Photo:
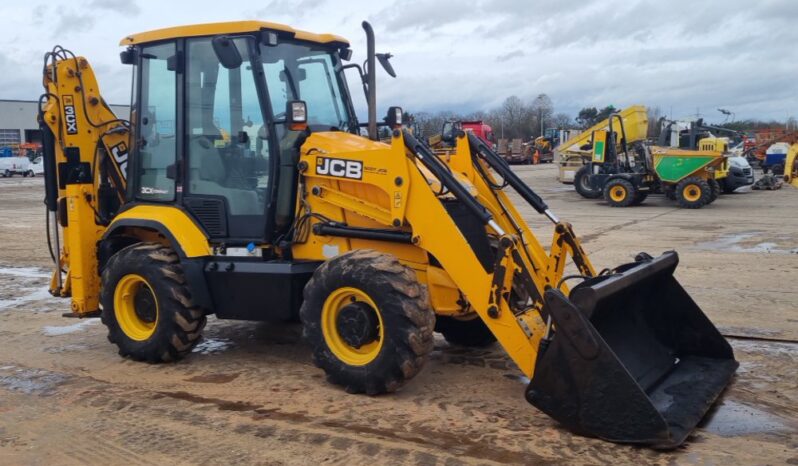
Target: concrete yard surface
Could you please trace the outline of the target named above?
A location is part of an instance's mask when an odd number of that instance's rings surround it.
[[[553,164],[516,168],[561,219],[571,222],[598,270],[631,261],[642,250],[654,255],[673,248],[681,254],[676,276],[722,333],[728,336],[740,365],[734,380],[704,421],[683,446],[669,452],[615,444],[573,435],[523,400],[526,381],[497,344],[484,350],[453,347],[436,335],[435,350],[421,373],[397,393],[373,397],[354,395],[326,382],[322,371],[313,365],[298,324],[280,325],[210,319],[203,340],[188,358],[174,364],[150,365],[120,358],[98,319],[77,320],[60,317],[69,310],[69,300],[50,297],[47,291],[51,263],[45,237],[42,178],[0,180],[0,464],[540,464],[798,464],[798,188],[723,195],[715,203],[700,210],[685,210],[663,197],[651,197],[640,207],[610,208],[603,201],[582,199],[571,186],[557,183]],[[552,232],[550,222],[513,197],[543,244],[548,246]]]

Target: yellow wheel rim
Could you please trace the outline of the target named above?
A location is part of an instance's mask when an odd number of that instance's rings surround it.
[[[114,293],[114,312],[116,320],[121,330],[132,340],[143,341],[151,337],[155,331],[159,315],[157,299],[151,286],[144,278],[136,274],[129,274],[122,277],[117,284]]]
[[[698,201],[701,197],[701,189],[699,185],[693,184],[689,184],[684,187],[683,192],[683,196],[686,201],[693,202]]]
[[[618,202],[622,202],[627,196],[627,192],[624,186],[618,185],[614,185],[610,190],[610,197],[613,201]]]
[[[342,287],[331,293],[325,301],[322,309],[321,320],[322,332],[326,343],[331,352],[341,361],[352,366],[361,366],[366,365],[376,359],[382,349],[384,338],[384,329],[382,317],[375,303],[365,292],[353,287]],[[342,335],[341,328],[347,325],[357,325],[361,335],[367,334],[364,339],[371,341],[354,342],[351,335]],[[356,308],[357,315],[366,320],[354,322],[346,319],[352,314]]]

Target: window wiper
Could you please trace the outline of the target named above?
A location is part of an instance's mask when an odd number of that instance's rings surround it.
[[[294,97],[294,99],[300,99],[299,94],[293,77],[287,66],[285,66],[283,71],[285,74],[287,79],[286,79],[288,83]]]

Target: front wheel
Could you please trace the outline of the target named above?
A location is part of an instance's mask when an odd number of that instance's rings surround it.
[[[627,207],[633,205],[638,196],[637,190],[631,182],[621,178],[614,178],[605,184],[603,192],[606,202],[612,207]]]
[[[138,243],[123,249],[112,256],[103,270],[101,296],[102,310],[101,319],[108,329],[108,340],[118,346],[120,355],[136,360],[154,363],[176,360],[188,354],[198,342],[206,322],[205,312],[192,301],[178,257],[173,250],[158,243]]]
[[[304,288],[304,301],[300,310],[304,337],[312,347],[314,363],[325,371],[330,382],[344,387],[349,393],[365,393],[372,395],[394,391],[411,379],[420,371],[433,347],[435,316],[429,305],[429,299],[426,288],[418,282],[414,272],[391,255],[371,250],[356,250],[331,259],[320,266]]]
[[[700,208],[709,203],[712,195],[709,183],[705,180],[699,177],[692,176],[684,179],[677,183],[675,190],[676,200],[682,208],[694,209]]]

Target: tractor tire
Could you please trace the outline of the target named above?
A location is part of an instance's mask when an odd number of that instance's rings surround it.
[[[365,249],[347,252],[324,263],[316,270],[304,289],[304,301],[300,310],[304,338],[312,346],[314,363],[325,371],[329,382],[342,386],[350,393],[363,393],[374,395],[395,391],[411,379],[420,371],[433,347],[435,315],[430,306],[427,288],[419,283],[413,270],[400,263],[395,256]]]
[[[447,342],[454,345],[469,347],[486,347],[496,342],[496,338],[484,322],[478,317],[467,320],[446,316],[438,316],[436,320],[435,331],[442,334]]]
[[[678,203],[682,208],[695,209],[700,208],[706,205],[710,202],[712,189],[707,181],[699,177],[692,176],[683,179],[677,184],[675,189],[676,199]]]
[[[610,179],[605,185],[603,192],[606,202],[612,207],[627,207],[633,205],[638,195],[637,190],[631,182],[621,178]]]
[[[111,257],[102,271],[101,303],[102,307],[101,320],[108,329],[108,340],[118,346],[120,356],[152,363],[175,361],[187,355],[199,341],[206,322],[205,312],[193,302],[177,255],[173,250],[158,243],[137,243],[121,250]]]
[[[666,198],[672,201],[676,201],[675,187],[676,186],[670,185],[663,188],[663,192]]]
[[[640,205],[646,200],[648,196],[648,192],[642,192],[638,190],[637,190],[636,194],[631,205],[636,206]]]
[[[588,182],[590,171],[589,173],[590,165],[585,165],[575,172],[573,183],[576,191],[583,197],[589,199],[599,199],[602,195],[602,191],[592,188]]]
[[[710,187],[710,191],[711,195],[708,204],[712,203],[720,196],[722,189],[720,183],[714,178],[707,181]]]

